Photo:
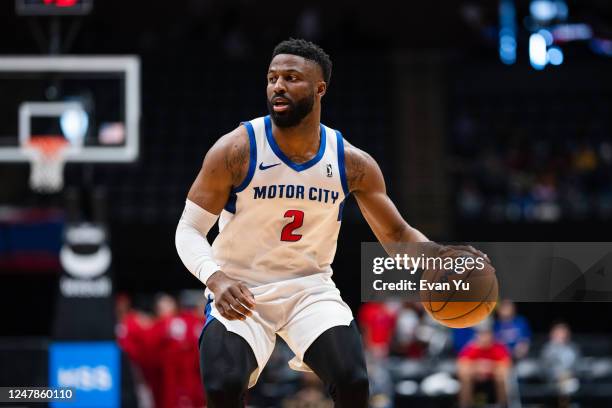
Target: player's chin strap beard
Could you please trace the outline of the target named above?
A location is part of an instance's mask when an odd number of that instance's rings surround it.
[[[293,101],[281,95],[275,94],[272,98],[267,100],[268,110],[275,125],[280,128],[291,128],[299,125],[306,116],[312,112],[314,104],[315,98],[313,94],[296,101]],[[288,101],[289,109],[284,114],[280,114],[274,111],[274,105],[271,101],[278,97],[286,99]]]

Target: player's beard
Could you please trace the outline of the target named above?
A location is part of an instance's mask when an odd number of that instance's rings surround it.
[[[267,102],[268,108],[271,118],[277,127],[286,128],[297,126],[313,109],[315,97],[313,92],[312,94],[301,99],[295,102],[291,101],[288,101],[289,108],[283,112],[274,112],[273,105],[269,99]]]

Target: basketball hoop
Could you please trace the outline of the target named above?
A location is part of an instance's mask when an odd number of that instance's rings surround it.
[[[43,135],[39,136],[32,136],[22,148],[24,153],[27,155],[31,165],[30,177],[29,181],[31,189],[37,192],[46,194],[58,192],[63,188],[63,171],[67,150],[70,146],[70,142],[60,135]]]

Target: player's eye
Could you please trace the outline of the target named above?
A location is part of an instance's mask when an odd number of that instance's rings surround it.
[[[269,77],[268,78],[268,83],[274,83],[276,81],[276,77],[272,76],[271,76]]]

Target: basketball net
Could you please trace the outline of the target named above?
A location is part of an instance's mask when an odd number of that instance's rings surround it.
[[[66,154],[70,144],[62,135],[44,135],[42,136],[32,136],[23,148],[23,152],[28,156],[31,166],[29,183],[32,190],[36,192],[46,194],[58,192],[63,188],[63,172]]]

